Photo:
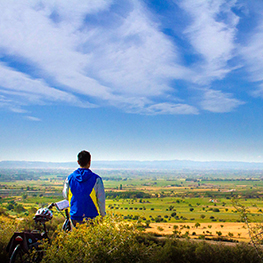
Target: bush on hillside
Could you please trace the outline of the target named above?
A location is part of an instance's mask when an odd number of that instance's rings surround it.
[[[44,245],[45,252],[43,262],[90,262],[94,263],[99,262],[151,262],[150,257],[153,246],[147,246],[138,242],[139,233],[133,225],[122,222],[115,217],[110,215],[105,218],[103,223],[95,222],[94,226],[88,223],[79,225],[70,232],[66,233],[60,231],[54,240],[50,246],[47,242]]]
[[[18,227],[18,222],[14,219],[7,216],[0,215],[0,256],[1,262],[8,262],[8,254],[6,251],[6,247],[10,239],[15,231],[17,231]]]
[[[61,231],[61,225],[55,219],[50,227],[54,228],[56,223],[57,230],[53,236],[51,245],[47,243],[43,244],[44,254],[43,262],[60,262],[88,262],[103,262],[107,263],[114,262],[128,262],[137,262],[146,263],[150,262],[163,263],[175,262],[180,263],[202,263],[206,262],[221,263],[258,263],[263,256],[262,250],[256,251],[254,247],[248,244],[235,244],[228,246],[221,243],[211,244],[206,241],[198,241],[184,240],[173,238],[159,238],[138,231],[136,225],[123,222],[117,217],[112,215],[108,215],[102,224],[98,222],[92,226],[87,224],[79,225],[71,232],[66,233]],[[10,238],[15,230],[22,230],[21,228],[29,224],[26,218],[19,227],[18,221],[7,217],[0,217],[0,256],[1,262],[8,262],[8,258],[5,252],[5,248]]]
[[[206,262],[217,263],[257,263],[261,262],[259,257],[255,250],[252,246],[243,243],[232,246],[223,245],[222,243],[218,242],[218,244],[210,244],[204,241],[199,242],[187,241],[183,241],[176,239],[167,239],[164,246],[157,248],[152,258],[152,262],[161,263],[167,263],[171,262],[182,263],[202,263]],[[262,257],[262,251],[261,254]]]
[[[6,248],[9,241],[14,233],[15,232],[30,231],[34,229],[38,229],[42,231],[43,231],[43,227],[38,224],[37,226],[33,219],[34,214],[33,213],[26,217],[22,219],[18,220],[7,215],[3,213],[0,217],[0,258],[1,262],[9,262],[8,255],[7,251],[6,253]],[[58,229],[58,224],[60,229],[61,229],[61,225],[64,220],[64,218],[55,216],[51,221],[47,222],[47,228],[49,233],[49,237],[53,236],[56,229]]]
[[[212,244],[206,241],[199,241],[182,240],[174,238],[160,238],[154,237],[136,230],[136,226],[131,224],[126,224],[112,216],[107,216],[103,223],[92,226],[86,225],[80,225],[69,233],[59,232],[52,245],[45,244],[45,254],[43,262],[56,262],[105,262],[109,263],[114,262],[138,262],[145,263],[149,262],[164,263],[174,262],[181,263],[202,263],[206,262],[221,263],[258,263],[263,254],[262,251],[257,252],[252,245],[242,243],[231,246],[223,245],[222,243]]]

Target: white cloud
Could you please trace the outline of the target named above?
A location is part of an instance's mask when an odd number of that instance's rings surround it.
[[[215,90],[210,90],[205,90],[203,98],[200,103],[201,107],[205,110],[212,111],[210,112],[220,113],[229,112],[233,110],[244,103],[244,102],[241,101],[232,97],[232,95],[228,93],[222,93],[221,91]]]
[[[258,10],[260,14],[260,18],[258,22],[258,26],[251,32],[248,38],[246,45],[241,48],[240,53],[245,61],[246,68],[248,71],[250,76],[250,80],[257,83],[258,84],[257,89],[251,92],[253,96],[256,96],[263,97],[263,55],[262,57],[263,51],[263,41],[262,43],[263,35],[263,21],[262,17],[263,13],[263,6],[260,7],[262,8]]]
[[[9,99],[5,96],[4,95],[0,95],[0,108],[7,109],[13,112],[20,113],[24,113],[27,111],[23,109],[22,109],[20,104],[18,103],[14,103],[14,101],[10,99]],[[1,93],[1,89],[0,91]]]
[[[30,116],[25,116],[25,119],[32,121],[35,121],[38,122],[42,120],[36,117]]]
[[[159,103],[154,105],[147,107],[146,109],[146,114],[198,114],[198,110],[194,107],[190,105],[185,104],[181,104],[163,103]]]
[[[117,106],[122,105],[123,109],[137,106],[133,104],[134,96],[144,97],[147,102],[152,101],[146,98],[163,96],[173,90],[169,85],[170,79],[186,79],[193,73],[179,63],[177,50],[171,42],[146,15],[147,11],[138,1],[131,1],[132,5],[126,16],[119,16],[113,12],[107,14],[115,23],[105,26],[85,24],[85,16],[95,13],[99,16],[104,15],[96,12],[107,11],[111,2],[107,1],[74,1],[74,3],[63,1],[47,1],[43,2],[37,1],[4,1],[0,23],[0,33],[1,39],[0,48],[5,55],[19,56],[26,60],[28,64],[34,65],[38,73],[39,78],[49,78],[62,89],[82,95],[91,96]],[[142,110],[147,104],[141,103],[138,111]]]
[[[256,89],[251,92],[251,95],[255,97],[259,97],[263,98],[263,83],[262,83],[258,85],[257,85]]]
[[[0,28],[0,55],[19,59],[34,68],[34,72],[19,73],[19,68],[12,69],[3,64],[0,65],[7,74],[0,73],[0,77],[3,81],[1,94],[7,99],[13,99],[18,108],[31,103],[57,102],[61,101],[71,104],[86,107],[95,106],[87,102],[93,100],[99,105],[113,105],[123,109],[127,112],[134,112],[146,114],[196,114],[198,110],[195,105],[189,104],[191,94],[183,98],[177,97],[176,89],[186,89],[189,83],[199,86],[210,84],[214,80],[220,79],[233,69],[228,66],[228,61],[232,59],[235,53],[235,35],[238,18],[231,10],[236,1],[210,1],[200,0],[192,1],[188,0],[180,1],[180,7],[191,17],[191,22],[184,32],[187,36],[194,50],[202,59],[188,67],[183,59],[183,55],[179,47],[167,36],[161,32],[159,23],[151,21],[152,15],[142,1],[136,0],[122,2],[126,12],[115,11],[112,4],[120,4],[115,0],[59,1],[49,0],[45,1],[35,0],[8,1],[0,0],[1,5]],[[175,87],[175,80],[182,80],[186,84]],[[19,97],[23,101],[19,103],[15,97]],[[178,105],[173,101],[182,101]],[[224,19],[217,18],[223,14]]]
[[[15,71],[11,68],[6,66],[2,63],[0,63],[0,88],[1,86],[0,93],[9,97],[9,103],[12,109],[15,105],[19,106],[30,104],[41,104],[46,102],[44,101],[58,101],[80,106],[85,107],[93,107],[94,105],[87,103],[82,103],[78,98],[71,94],[67,92],[63,91],[50,87],[41,79],[33,79],[29,76],[23,73]],[[12,97],[12,103],[10,102]]]
[[[239,47],[236,42],[237,28],[240,18],[231,10],[237,5],[237,0],[228,1],[222,0],[213,0],[209,1],[205,0],[195,0],[197,1],[186,0],[180,1],[180,6],[186,13],[189,17],[189,24],[184,32],[189,40],[195,53],[200,58],[191,66],[196,73],[196,75],[191,79],[192,83],[199,85],[201,93],[200,105],[202,109],[217,113],[229,112],[233,110],[244,103],[238,99],[234,98],[234,94],[229,93],[229,87],[225,86],[225,88],[228,92],[224,92],[224,86],[222,85],[220,90],[209,89],[210,86],[213,87],[213,81],[225,79],[229,73],[241,65],[233,66],[229,66],[229,62],[237,56]],[[232,92],[239,92],[236,89]]]
[[[0,44],[6,55],[12,55],[21,57],[33,65],[37,68],[41,77],[51,77],[61,85],[67,85],[69,90],[83,94],[98,96],[102,96],[106,93],[105,88],[100,85],[95,81],[85,76],[82,71],[84,66],[87,62],[86,54],[82,54],[76,51],[76,47],[79,43],[77,34],[75,33],[78,29],[74,23],[70,26],[70,16],[66,22],[59,24],[52,23],[50,16],[55,9],[50,9],[49,1],[42,4],[39,2],[39,8],[37,8],[37,2],[32,1],[30,4],[23,1],[19,1],[6,6],[0,19],[0,24],[4,25],[0,32],[3,40]],[[72,19],[81,17],[79,5],[72,9]],[[82,16],[85,15],[85,9],[82,9]],[[67,3],[65,1],[65,7],[68,7]]]
[[[191,18],[191,22],[185,31],[185,33],[188,37],[195,51],[200,55],[203,60],[200,64],[200,60],[196,66],[198,74],[196,81],[197,83],[204,84],[211,82],[213,80],[223,78],[231,69],[227,64],[228,61],[234,57],[236,45],[235,42],[236,26],[240,20],[230,9],[235,5],[235,1],[213,0],[209,1],[205,0],[198,0],[194,1],[188,0],[180,1],[180,6],[184,9]]]
[[[137,1],[133,1],[138,4],[130,11],[126,17],[118,18],[116,24],[113,28],[108,28],[98,27],[89,31],[85,36],[84,51],[88,52],[89,58],[89,63],[86,68],[89,73],[91,72],[94,77],[109,87],[112,93],[117,94],[124,97],[129,96],[144,96],[148,97],[161,96],[172,89],[169,85],[170,79],[182,78],[186,79],[193,72],[179,64],[178,53],[170,40],[162,33],[158,29],[157,25],[151,22],[147,16],[147,11]]]

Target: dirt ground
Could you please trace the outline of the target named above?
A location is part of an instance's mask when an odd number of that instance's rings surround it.
[[[241,241],[248,242],[249,238],[248,229],[244,223],[200,223],[200,226],[196,228],[194,223],[150,223],[150,228],[147,228],[146,231],[163,235],[169,235],[173,234],[174,229],[174,225],[178,226],[177,230],[183,234],[187,231],[189,232],[189,236],[192,237],[198,238],[199,235],[206,235],[206,237],[218,237],[217,231],[222,233],[222,237],[226,237]],[[191,235],[194,231],[197,235]],[[210,228],[207,226],[211,226]]]

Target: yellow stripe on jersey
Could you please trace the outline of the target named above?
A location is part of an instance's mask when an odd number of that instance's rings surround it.
[[[99,214],[100,214],[98,205],[97,200],[96,193],[93,187],[91,194],[90,195],[90,196]]]
[[[69,205],[69,209],[70,211],[71,203],[71,199],[73,195],[69,187],[68,197]]]

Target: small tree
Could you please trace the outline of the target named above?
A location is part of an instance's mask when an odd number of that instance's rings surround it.
[[[236,212],[240,213],[241,219],[241,221],[245,223],[247,227],[250,240],[256,251],[259,258],[260,258],[261,262],[263,262],[263,259],[259,252],[260,248],[259,247],[263,242],[263,225],[261,224],[251,225],[250,222],[250,218],[251,214],[248,208],[241,204],[235,199],[233,199],[232,202],[235,208],[236,208]],[[246,228],[244,225],[243,228]]]
[[[26,210],[21,204],[17,204],[19,205],[15,206],[14,210],[16,211],[14,212],[21,213],[26,211]]]
[[[146,220],[145,222],[146,228],[149,228],[150,226],[150,220]]]
[[[174,208],[174,206],[170,205],[169,207],[169,211],[172,211]]]
[[[233,233],[229,232],[228,235],[229,237],[233,237],[234,236]]]
[[[160,226],[159,226],[156,228],[160,231],[161,231],[165,230]]]
[[[178,225],[174,225],[173,228],[175,230],[177,230],[179,228]]]
[[[195,226],[197,229],[200,225],[200,223],[198,221],[196,224],[195,222]]]
[[[222,236],[222,232],[220,231],[216,231],[216,233],[219,237]]]
[[[14,205],[10,203],[6,206],[7,211],[8,210],[10,210],[14,209]]]

